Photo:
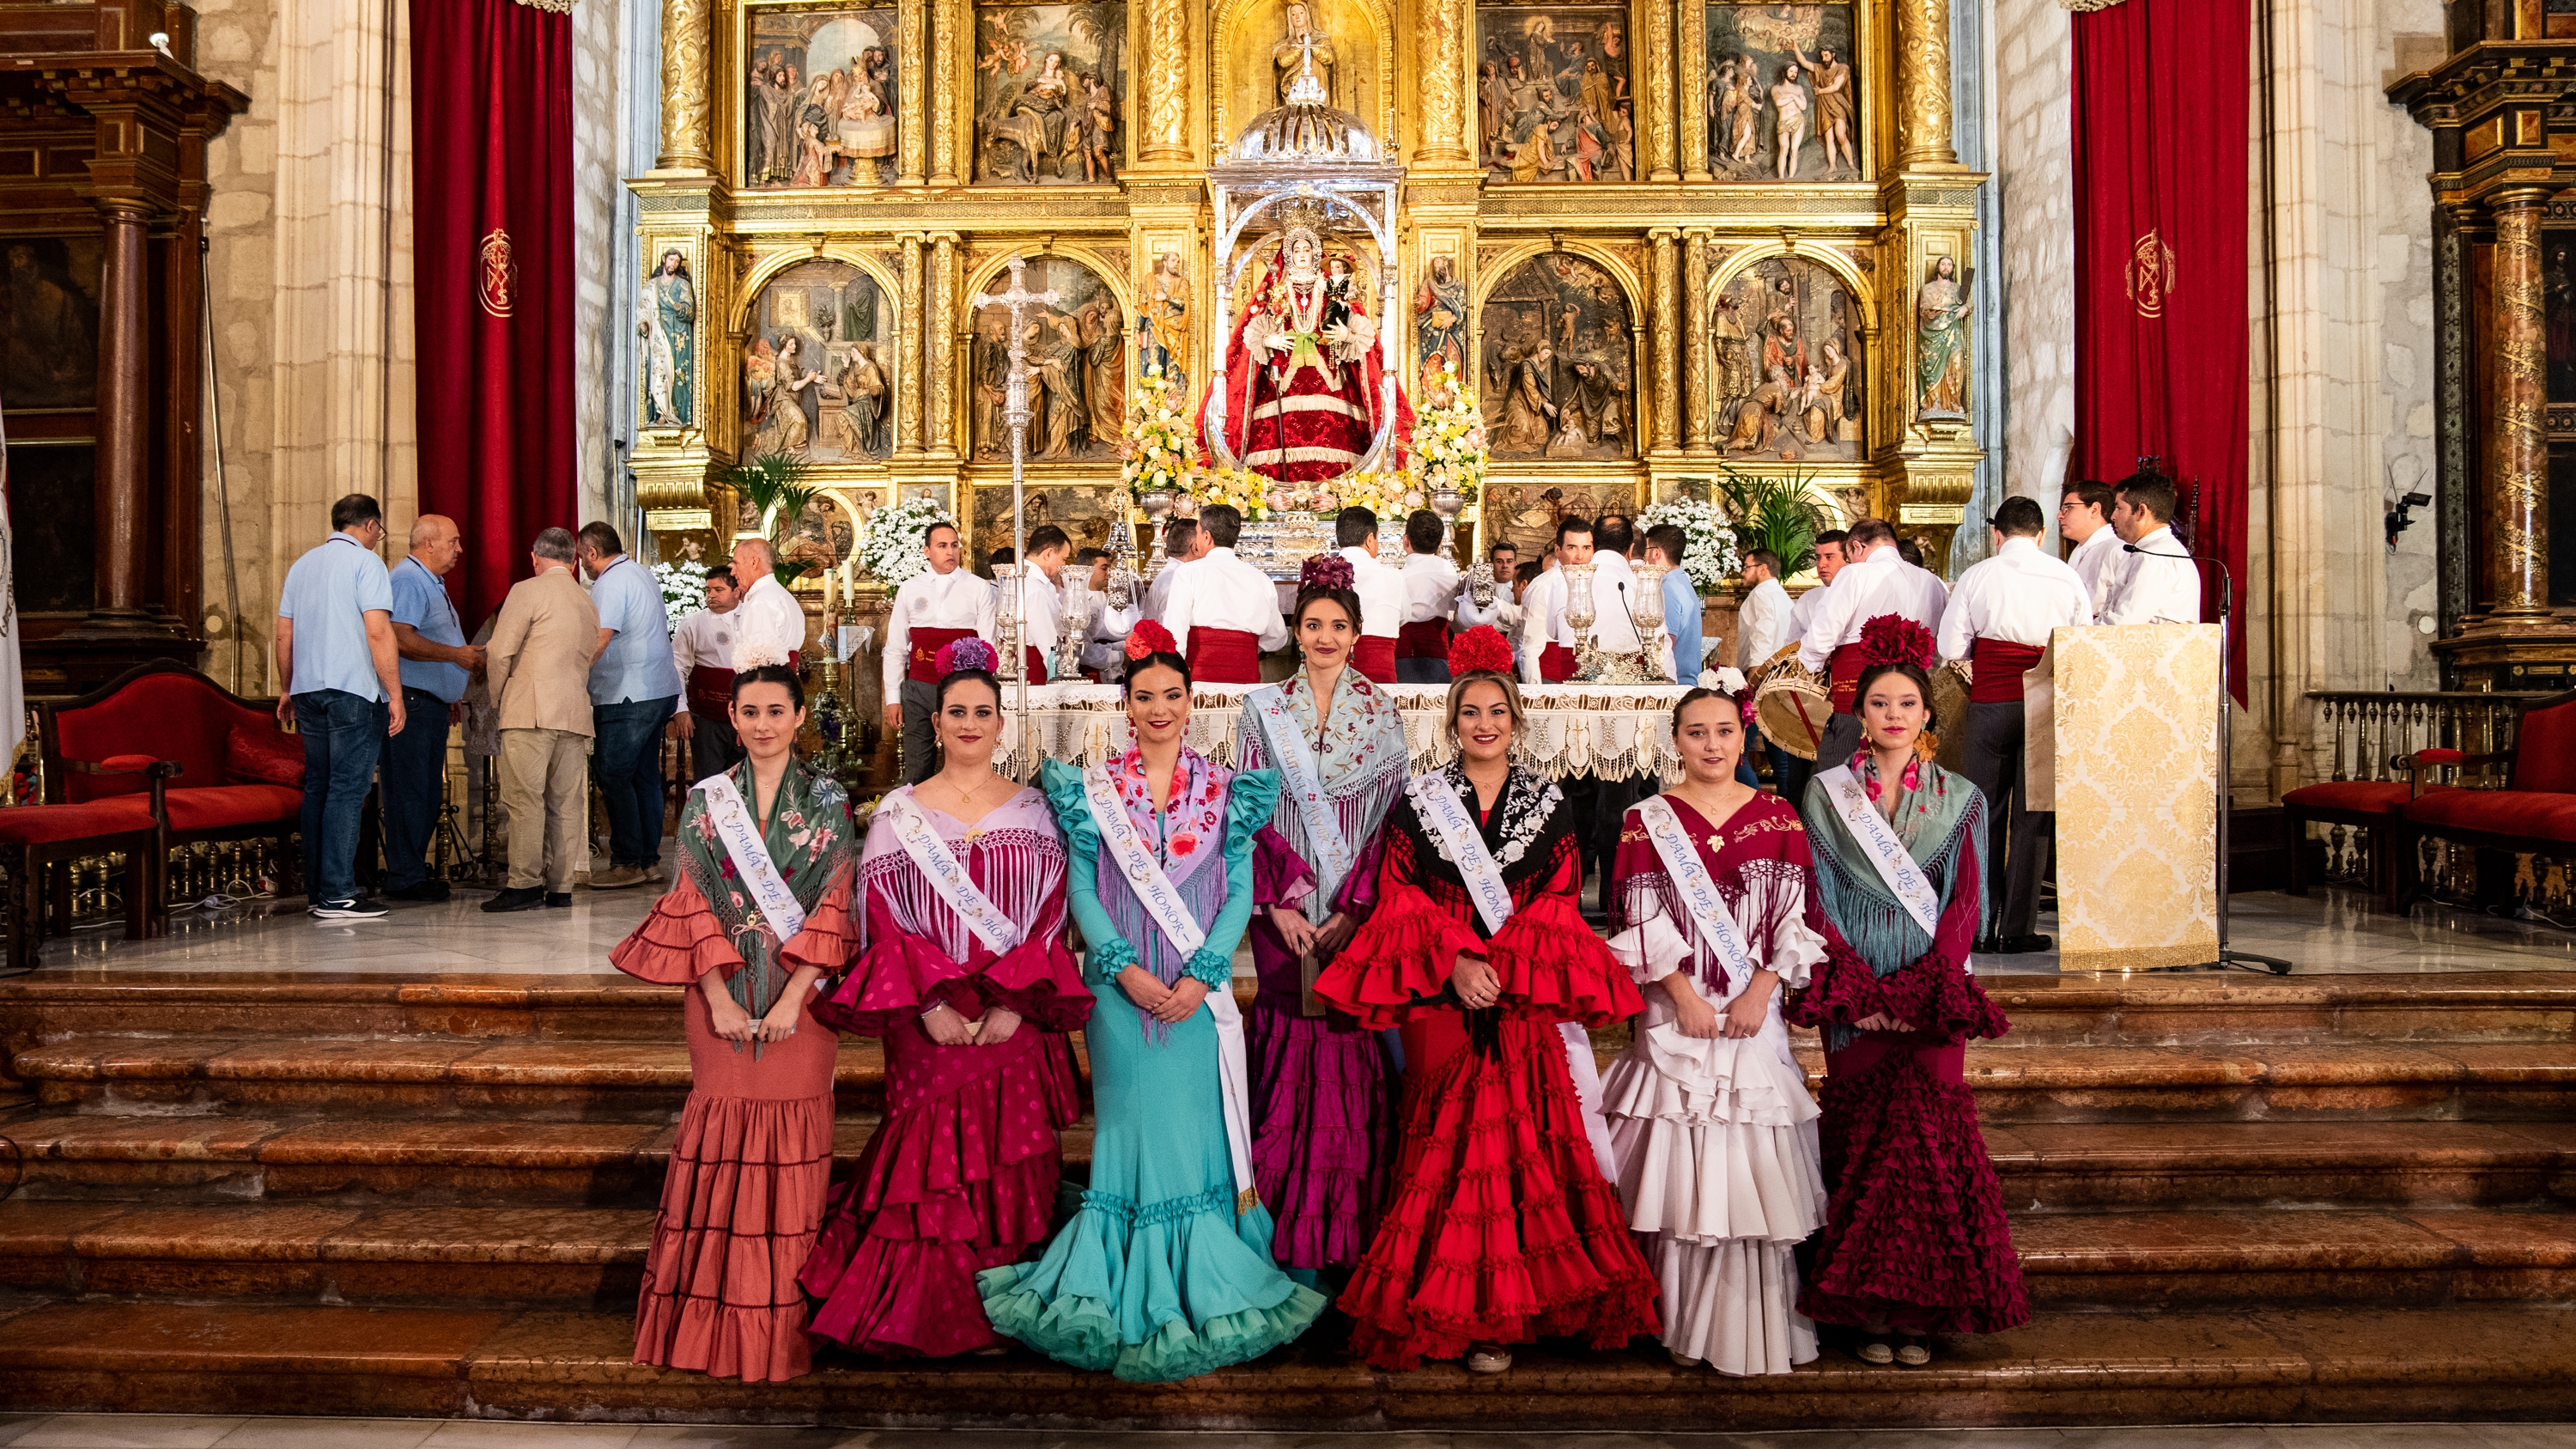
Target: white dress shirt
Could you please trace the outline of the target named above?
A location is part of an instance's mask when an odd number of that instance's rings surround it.
[[[1563,568],[1544,569],[1524,592],[1520,602],[1522,617],[1519,635],[1519,662],[1523,684],[1542,684],[1541,662],[1546,646],[1553,643],[1572,649],[1575,643],[1565,619],[1566,590]]]
[[[774,575],[763,575],[743,590],[731,616],[735,621],[736,651],[755,643],[766,643],[783,662],[787,654],[802,651],[807,625],[803,608]]]
[[[690,673],[699,666],[731,671],[734,667],[734,644],[738,615],[734,610],[721,613],[701,609],[684,617],[674,629],[671,638],[674,663],[683,683],[675,713],[688,713],[688,686]]]
[[[1353,565],[1355,590],[1363,613],[1358,623],[1361,636],[1394,638],[1407,615],[1408,591],[1403,573],[1378,561],[1364,546],[1342,547],[1338,553]]]
[[[908,672],[913,628],[968,629],[989,643],[996,638],[994,585],[960,566],[943,575],[924,570],[901,584],[890,606],[888,633],[884,654],[884,686],[889,702],[898,696]]]
[[[1105,682],[1123,679],[1124,658],[1123,644],[1137,623],[1146,616],[1143,602],[1140,598],[1123,609],[1109,609],[1104,598],[1088,629],[1080,660],[1082,666],[1099,672]]]
[[[2120,551],[2100,619],[2104,624],[2201,623],[2200,571],[2169,527],[2159,527],[2138,541],[2139,553]]]
[[[1405,607],[1400,617],[1403,624],[1410,625],[1448,618],[1459,594],[1463,576],[1456,567],[1437,553],[1407,555],[1398,576],[1405,590]]]
[[[1764,663],[1784,645],[1791,641],[1791,620],[1795,607],[1786,591],[1776,579],[1767,578],[1746,595],[1738,610],[1738,631],[1737,668],[1748,671]]]
[[[1799,658],[1803,666],[1822,675],[1835,648],[1858,642],[1869,619],[1893,613],[1920,623],[1928,631],[1937,630],[1947,602],[1947,588],[1935,574],[1904,561],[1893,544],[1880,544],[1858,561],[1845,565],[1828,595],[1811,618],[1801,638]]]
[[[1143,617],[1163,619],[1170,588],[1181,572],[1197,561],[1168,558],[1145,586],[1141,600]]]
[[[1026,579],[1022,637],[1026,645],[1037,648],[1051,679],[1058,665],[1056,649],[1061,630],[1061,606],[1060,581],[1049,579],[1042,569],[1033,569]]]
[[[1219,547],[1189,565],[1172,583],[1164,601],[1162,619],[1186,659],[1189,633],[1193,627],[1238,630],[1256,635],[1259,649],[1266,653],[1286,646],[1290,634],[1279,607],[1275,582],[1265,573],[1239,558],[1231,548]]]
[[[2033,536],[2008,537],[1994,555],[1968,568],[1952,590],[1936,636],[1940,655],[1950,659],[1967,659],[1974,639],[1981,637],[2032,647],[2047,647],[2056,628],[2087,626],[2094,618],[2083,584],[2072,567],[2042,550]]]
[[[1825,601],[1830,589],[1830,582],[1821,581],[1794,598],[1789,612],[1787,633],[1782,643],[1796,642],[1803,639],[1806,630]]]
[[[1521,600],[1521,667],[1524,683],[1540,684],[1541,655],[1550,641],[1574,650],[1578,644],[1566,619],[1568,588],[1565,568],[1561,566],[1542,572]],[[1617,554],[1595,553],[1592,589],[1596,620],[1591,630],[1593,647],[1600,652],[1631,652],[1643,647],[1628,611],[1641,590],[1627,559]],[[1653,644],[1669,659],[1669,635],[1659,629]],[[1618,586],[1623,580],[1629,587],[1624,601]]]
[[[2074,549],[2067,560],[2086,590],[2089,605],[2098,619],[2102,613],[2107,599],[2109,585],[2118,573],[2120,562],[2126,558],[2114,530],[2105,525]]]

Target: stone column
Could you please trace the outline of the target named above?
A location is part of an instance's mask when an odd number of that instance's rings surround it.
[[[119,199],[99,202],[105,221],[100,279],[95,469],[95,555],[97,578],[92,619],[130,621],[141,618],[148,510],[148,387],[151,369],[146,337],[149,276],[145,247],[150,215],[140,203]]]
[[[656,165],[662,171],[707,172],[714,168],[708,90],[710,27],[710,0],[665,0],[662,31],[661,146]]]
[[[935,108],[923,103],[932,93],[925,88],[923,0],[897,0],[896,86],[898,91],[897,134],[898,185],[920,186],[924,179],[925,129]],[[945,110],[946,96],[941,95],[936,109]],[[933,53],[934,67],[940,57]]]
[[[1675,164],[1671,85],[1674,63],[1674,0],[1649,0],[1645,7],[1648,19],[1642,73],[1638,78],[1638,125],[1642,132],[1643,160],[1649,181],[1670,182],[1680,179]]]
[[[928,290],[927,341],[929,375],[928,448],[932,454],[953,455],[959,451],[956,443],[954,395],[957,335],[956,306],[958,289],[956,232],[934,233]]]
[[[1189,32],[1189,4],[1184,0],[1146,0],[1143,8],[1145,65],[1140,76],[1144,122],[1139,160],[1147,164],[1187,164],[1192,158],[1188,124],[1192,54]]]
[[[1951,138],[1950,88],[1952,83],[1949,0],[1898,0],[1899,122],[1899,165],[1901,169],[1954,168],[1958,165]]]
[[[1676,351],[1681,339],[1681,287],[1676,250],[1679,230],[1667,227],[1651,230],[1651,319],[1652,359],[1654,371],[1653,450],[1663,453],[1679,450],[1681,403]]]
[[[905,343],[899,359],[897,382],[896,452],[915,455],[923,451],[923,345],[927,338],[923,311],[924,291],[922,239],[917,233],[900,237],[901,336]]]
[[[1418,44],[1420,121],[1419,128],[1420,148],[1413,159],[1420,165],[1463,167],[1468,163],[1465,116],[1466,33],[1470,22],[1464,0],[1423,0]]]
[[[1702,0],[1676,0],[1679,10],[1676,39],[1677,48],[1682,179],[1693,183],[1713,180],[1708,151],[1707,60],[1706,23]]]
[[[960,16],[966,0],[930,0],[933,30],[930,52],[935,95],[934,118],[930,146],[930,180],[933,185],[953,186],[965,179],[957,163],[956,144],[960,121],[961,87],[952,79],[963,72]]]
[[[2548,618],[2546,358],[2542,297],[2541,224],[2550,193],[2542,189],[2505,191],[2488,202],[2494,224],[2492,344],[2495,358],[2495,417],[2484,518],[2493,600],[2490,617],[2500,621]]]
[[[1690,228],[1684,236],[1682,297],[1673,317],[1682,331],[1686,432],[1686,448],[1693,453],[1708,453],[1714,449],[1713,422],[1714,411],[1707,301],[1711,231],[1707,228]]]

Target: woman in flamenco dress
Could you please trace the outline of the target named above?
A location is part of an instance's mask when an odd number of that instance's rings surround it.
[[[1865,740],[1849,762],[1817,773],[1805,802],[1820,899],[1837,947],[1787,1004],[1790,1021],[1823,1028],[1828,1059],[1820,1132],[1831,1201],[1800,1306],[1814,1321],[1860,1327],[1867,1362],[1929,1363],[1931,1334],[1997,1332],[2027,1321],[2030,1312],[1997,1181],[1963,1074],[1966,1040],[2002,1036],[2009,1024],[1968,971],[1968,954],[1981,929],[1986,804],[1971,783],[1931,760],[1930,633],[1909,621],[1881,615],[1863,630],[1868,658],[1854,692]],[[1891,844],[1885,856],[1868,849],[1872,838]]]
[[[1273,1220],[1254,1194],[1241,1019],[1231,993],[1231,956],[1255,907],[1253,843],[1277,803],[1273,772],[1228,773],[1184,745],[1191,700],[1190,671],[1160,623],[1146,620],[1127,639],[1126,700],[1134,747],[1086,770],[1043,761],[1041,781],[1068,843],[1070,908],[1088,946],[1085,975],[1100,998],[1085,1029],[1094,1095],[1095,1140],[1090,1181],[1077,1211],[1036,1262],[987,1268],[977,1281],[992,1327],[1060,1361],[1139,1382],[1176,1381],[1249,1360],[1299,1336],[1327,1304],[1324,1296],[1289,1279],[1272,1259]]]
[[[933,719],[944,766],[931,780],[889,791],[872,815],[858,865],[858,954],[841,986],[813,1008],[816,1018],[842,1032],[885,1038],[885,1115],[850,1181],[838,1190],[801,1283],[820,1302],[811,1329],[862,1353],[945,1357],[999,1347],[975,1287],[976,1272],[1017,1261],[1047,1239],[1062,1171],[1059,1134],[1080,1112],[1067,1032],[1083,1025],[1093,1006],[1064,945],[1066,854],[1042,794],[1006,780],[990,767],[1002,720],[993,646],[972,637],[942,647]]]
[[[1373,1366],[1395,1372],[1462,1355],[1470,1371],[1500,1374],[1511,1366],[1511,1346],[1546,1336],[1582,1336],[1599,1349],[1656,1331],[1655,1284],[1606,1177],[1607,1140],[1577,1081],[1593,1077],[1587,1027],[1622,1020],[1643,1006],[1634,982],[1578,914],[1582,870],[1574,810],[1554,783],[1510,761],[1510,749],[1525,716],[1503,638],[1482,626],[1453,642],[1447,717],[1459,758],[1410,782],[1385,824],[1373,911],[1361,932],[1318,981],[1317,994],[1369,1027],[1400,1026],[1405,1073],[1398,1158],[1380,1227],[1338,1305],[1354,1322],[1352,1350]]]
[[[1675,1362],[1732,1375],[1781,1374],[1818,1356],[1813,1324],[1798,1313],[1794,1247],[1823,1224],[1827,1196],[1819,1165],[1815,1104],[1791,1048],[1778,1001],[1780,987],[1800,988],[1828,951],[1805,833],[1790,805],[1735,778],[1746,738],[1742,703],[1730,692],[1701,688],[1686,693],[1674,710],[1674,735],[1686,778],[1626,811],[1613,865],[1610,949],[1644,987],[1645,1007],[1628,1050],[1604,1073],[1603,1096],[1623,1203],[1661,1286],[1662,1339]]]
[[[1357,1263],[1376,1227],[1390,1155],[1385,1050],[1380,1038],[1312,994],[1310,973],[1348,944],[1364,911],[1340,908],[1344,889],[1369,886],[1378,829],[1406,780],[1408,750],[1394,699],[1348,666],[1362,626],[1351,563],[1335,554],[1307,561],[1292,617],[1304,668],[1290,679],[1248,693],[1236,737],[1244,769],[1277,768],[1282,780],[1280,803],[1255,859],[1256,895],[1272,903],[1249,926],[1260,985],[1250,1015],[1253,1163],[1260,1195],[1276,1216],[1275,1259],[1311,1287],[1322,1270],[1346,1270]]]
[[[805,714],[802,683],[783,661],[752,646],[738,653],[731,714],[745,761],[693,788],[679,822],[677,878],[649,915],[611,954],[616,967],[642,980],[682,986],[692,1077],[648,1249],[637,1315],[635,1361],[757,1382],[794,1379],[811,1369],[806,1298],[796,1281],[819,1229],[832,1163],[836,1037],[810,1013],[813,991],[849,960],[856,933],[848,917],[855,861],[847,800],[839,785],[792,754]]]

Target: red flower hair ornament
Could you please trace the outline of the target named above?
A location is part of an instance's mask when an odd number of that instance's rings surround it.
[[[993,671],[998,665],[998,655],[993,646],[979,638],[970,636],[951,641],[939,650],[934,661],[934,671],[942,677],[960,671]]]
[[[1873,617],[1864,624],[1860,640],[1865,667],[1883,664],[1908,664],[1928,670],[1937,662],[1936,638],[1931,631],[1914,621],[1892,613]]]
[[[1124,647],[1125,656],[1131,661],[1144,659],[1151,654],[1159,652],[1176,654],[1180,652],[1175,638],[1166,627],[1157,621],[1148,619],[1138,623],[1129,635]]]
[[[1337,554],[1319,554],[1309,557],[1303,564],[1299,583],[1300,589],[1320,587],[1328,589],[1347,590],[1355,588],[1355,568],[1350,560]]]
[[[1509,675],[1513,666],[1510,646],[1501,633],[1490,625],[1479,625],[1457,636],[1450,644],[1448,661],[1453,678],[1476,672],[1488,672]]]

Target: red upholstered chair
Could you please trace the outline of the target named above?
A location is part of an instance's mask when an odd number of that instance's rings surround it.
[[[2406,781],[2337,780],[2298,787],[2284,793],[2282,803],[2291,847],[2288,890],[2291,895],[2307,895],[2309,881],[2305,826],[2310,822],[2342,825],[2368,832],[2372,890],[2377,901],[2393,907],[2398,895],[2397,848],[2407,804],[2427,791],[2419,771],[2407,767],[2410,760],[2427,760],[2446,751],[2425,751],[2393,761],[2410,776]],[[2430,790],[2446,791],[2451,787],[2436,783]]]
[[[2416,843],[2424,835],[2507,853],[2576,857],[2576,690],[2522,704],[2512,749],[2488,754],[2468,754],[2455,750],[2421,750],[2399,762],[2418,780],[2427,772],[2503,768],[2503,789],[2430,790],[2402,806],[2397,833],[2397,905],[2402,910],[2417,892]]]

